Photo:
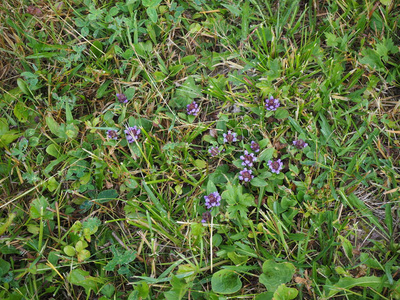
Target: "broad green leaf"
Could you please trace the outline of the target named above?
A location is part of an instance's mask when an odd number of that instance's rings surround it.
[[[281,284],[274,293],[273,296],[273,300],[290,300],[296,298],[298,294],[298,290],[297,290],[293,288],[287,288],[285,284]]]
[[[39,198],[32,201],[30,208],[30,214],[31,218],[36,219],[41,218],[41,217],[46,220],[50,220],[53,219],[54,212],[47,210],[47,208],[49,204],[46,198],[42,196],[42,197]]]
[[[280,108],[277,109],[275,113],[275,118],[280,119],[285,119],[289,117],[289,112],[285,109],[280,107]]]
[[[259,279],[260,283],[264,284],[269,291],[274,291],[282,284],[289,282],[292,278],[292,277],[296,270],[293,264],[285,262],[283,263],[277,263],[273,260],[268,260],[264,262],[262,269],[263,269],[263,274],[261,274]]]
[[[113,284],[109,283],[105,285],[104,285],[101,290],[101,293],[106,296],[106,297],[111,298],[115,291],[115,286]]]
[[[83,250],[78,252],[77,255],[78,261],[81,262],[86,260],[90,258],[91,254],[89,253],[91,252],[85,249]]]
[[[146,10],[147,14],[152,22],[155,23],[157,22],[158,18],[157,12],[155,8],[151,7],[148,7]]]
[[[168,300],[180,300],[184,297],[186,293],[188,288],[188,284],[187,284],[185,279],[183,278],[179,278],[173,275],[172,276],[171,281],[172,289],[164,294],[165,298]]]
[[[31,90],[29,89],[28,85],[23,79],[19,78],[17,80],[17,84],[21,91],[28,96],[32,98],[34,98],[34,96]]]
[[[20,122],[21,122],[25,123],[28,119],[29,115],[29,111],[28,107],[25,106],[25,104],[19,101],[20,102],[17,102],[14,108],[14,114]]]
[[[0,259],[0,278],[4,276],[6,274],[7,274],[10,269],[10,263],[9,263],[6,261],[2,259]]]
[[[250,182],[251,184],[252,185],[256,187],[263,187],[268,185],[268,183],[264,180],[258,177],[253,178]]]
[[[61,151],[61,147],[58,145],[54,144],[50,144],[46,149],[46,152],[50,155],[56,158],[58,158],[61,154],[60,149]]]
[[[88,295],[92,289],[96,294],[102,285],[104,283],[104,279],[101,277],[95,277],[89,276],[90,272],[84,271],[80,269],[74,269],[68,274],[67,279],[69,282],[75,285],[81,286],[86,289],[85,290]]]
[[[75,256],[76,252],[74,247],[70,245],[68,245],[64,247],[63,250],[65,254],[71,257]]]
[[[215,293],[224,294],[232,294],[238,292],[242,287],[242,283],[239,276],[235,271],[223,269],[213,274],[211,281],[212,289]]]
[[[146,7],[154,7],[158,6],[161,2],[161,0],[142,0],[142,5]]]
[[[90,236],[96,233],[101,223],[101,221],[96,217],[90,217],[92,218],[88,218],[85,222],[82,223],[83,231],[83,233],[87,241],[89,242],[91,241],[91,237]]]
[[[105,203],[114,200],[119,196],[118,192],[114,189],[109,189],[111,190],[106,190],[99,193],[97,197],[98,202],[101,203]]]
[[[267,162],[273,158],[273,153],[274,155],[275,149],[273,148],[267,148],[262,151],[259,156],[258,159],[261,163],[263,161]]]
[[[48,116],[45,118],[46,122],[46,123],[52,133],[58,137],[61,137],[66,138],[65,134],[63,133],[61,129],[60,124],[57,123],[52,116]]]
[[[0,118],[0,135],[2,135],[9,131],[9,126],[6,118]]]

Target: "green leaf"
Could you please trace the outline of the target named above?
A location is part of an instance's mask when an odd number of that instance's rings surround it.
[[[275,118],[280,119],[285,119],[289,117],[289,113],[286,109],[282,108],[278,108],[275,113]]]
[[[76,252],[74,247],[70,245],[68,245],[64,247],[63,250],[65,254],[71,257],[75,256]]]
[[[69,282],[75,285],[81,286],[86,289],[85,290],[87,294],[89,294],[91,290],[92,290],[97,293],[100,287],[104,282],[104,279],[100,277],[95,277],[89,276],[90,272],[84,271],[80,269],[74,269],[68,274],[67,279]]]
[[[29,111],[28,107],[26,107],[24,103],[20,102],[17,102],[14,108],[14,114],[20,122],[21,122],[25,123],[28,119],[29,115]]]
[[[11,264],[6,261],[2,259],[0,259],[0,278],[7,274],[10,269]]]
[[[154,7],[158,6],[161,2],[161,0],[142,0],[142,5],[146,7]]]
[[[254,196],[250,194],[242,194],[242,185],[234,186],[228,183],[226,190],[222,193],[221,197],[226,200],[229,205],[227,209],[228,214],[232,218],[239,218],[238,212],[242,218],[247,218],[248,206],[254,206]]]
[[[276,290],[273,295],[273,299],[276,300],[290,300],[296,298],[298,294],[298,290],[297,290],[293,288],[287,288],[285,284],[281,284]]]
[[[58,137],[66,139],[67,137],[63,131],[60,125],[60,124],[57,123],[52,116],[48,116],[45,118],[46,122],[46,123],[52,133]]]
[[[293,264],[285,262],[283,263],[277,263],[273,260],[268,260],[264,262],[262,269],[263,269],[263,274],[260,275],[259,279],[260,283],[264,284],[269,291],[274,291],[282,284],[289,282],[292,278],[292,277],[296,270]]]
[[[111,298],[115,291],[115,288],[113,284],[109,283],[105,285],[104,285],[101,290],[101,293],[105,296],[109,298]]]
[[[115,249],[114,245],[111,249],[114,255],[112,260],[108,262],[108,263],[104,268],[104,270],[109,271],[113,271],[116,266],[118,265],[122,265],[127,264],[133,261],[136,257],[136,252],[132,250],[126,250],[123,254],[119,252]]]
[[[274,293],[272,292],[265,292],[260,294],[255,297],[255,300],[272,300],[273,298]]]
[[[49,206],[48,202],[46,198],[42,196],[38,199],[33,200],[30,207],[30,214],[31,218],[36,219],[41,218],[41,217],[46,220],[52,220],[53,218],[54,213],[51,211],[47,210],[48,205]]]
[[[90,242],[91,240],[90,236],[96,233],[101,223],[101,221],[96,217],[90,217],[92,218],[88,218],[85,222],[82,223],[83,233],[87,241]]]
[[[6,118],[0,118],[0,135],[2,135],[9,131],[9,126]]]
[[[183,278],[179,278],[173,275],[170,281],[170,282],[172,286],[172,289],[164,294],[165,298],[168,300],[181,300],[185,295],[188,289],[188,284],[187,284],[185,279]]]
[[[118,192],[114,189],[109,189],[111,190],[106,190],[99,193],[97,197],[98,202],[101,203],[105,203],[114,200],[119,196]]]
[[[261,163],[263,161],[267,162],[273,158],[273,153],[274,155],[275,149],[273,148],[267,148],[262,151],[259,156],[258,159]]]
[[[54,144],[50,144],[46,149],[46,152],[50,155],[56,158],[58,158],[61,154],[60,149],[61,151],[61,147],[58,145]]]
[[[268,183],[264,180],[258,177],[253,178],[250,182],[251,184],[252,185],[256,187],[263,187],[268,185]]]
[[[157,23],[158,17],[156,9],[152,7],[148,7],[146,10],[147,14],[152,22],[155,23]]]
[[[387,6],[393,1],[391,0],[380,0],[380,1],[383,5]]]
[[[31,90],[29,89],[28,85],[23,79],[19,78],[17,80],[17,84],[21,91],[28,96],[32,98],[34,98],[34,96]]]
[[[380,287],[387,287],[390,285],[385,278],[386,277],[366,276],[365,277],[355,278],[348,277],[340,278],[339,280],[333,287],[326,285],[325,288],[330,289],[328,297],[330,298],[339,293],[357,286],[360,287],[367,287],[371,289],[377,289]]]
[[[326,42],[327,46],[332,47],[336,47],[338,44],[338,39],[335,34],[329,32],[325,32],[326,40]]]
[[[85,249],[80,251],[79,251],[77,255],[78,261],[81,262],[86,260],[90,258],[91,254],[89,253],[91,252]]]
[[[242,283],[237,273],[231,270],[227,270],[225,269],[217,272],[213,274],[211,281],[212,289],[215,293],[224,294],[232,294],[238,292],[242,287]]]

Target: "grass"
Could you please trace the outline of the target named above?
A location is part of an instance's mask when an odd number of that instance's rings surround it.
[[[399,220],[399,103],[400,97],[399,4],[395,1],[203,1],[110,1],[78,0],[62,2],[12,0],[0,6],[0,81],[0,208],[0,299],[7,299],[302,299],[400,299]],[[125,129],[136,126],[141,131],[131,144],[127,141]],[[253,165],[243,165],[245,150],[257,157]],[[264,101],[271,98],[279,100],[279,107],[268,110]],[[200,110],[194,115],[186,110],[189,104]],[[205,203],[205,195],[216,205],[209,209]],[[124,94],[128,102],[120,103],[116,94]],[[223,141],[230,131],[236,140]],[[251,145],[252,140],[259,145],[259,151]]]

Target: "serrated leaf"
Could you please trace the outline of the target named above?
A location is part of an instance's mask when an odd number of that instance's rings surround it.
[[[123,254],[121,253],[113,247],[111,249],[113,253],[113,258],[104,268],[104,270],[109,271],[113,271],[116,266],[118,265],[122,265],[127,264],[133,261],[136,257],[136,252],[132,250],[126,250]]]
[[[242,287],[242,283],[238,274],[235,272],[231,270],[224,269],[217,272],[213,274],[211,281],[212,289],[215,293],[224,294],[230,294],[235,293],[241,289]]]
[[[338,44],[338,40],[335,34],[329,32],[325,32],[326,40],[326,42],[327,46],[332,47],[336,47]]]

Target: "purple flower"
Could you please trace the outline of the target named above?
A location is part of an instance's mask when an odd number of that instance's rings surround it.
[[[293,141],[293,145],[298,149],[302,149],[308,146],[308,145],[304,140],[301,139]]]
[[[268,162],[268,166],[269,166],[272,173],[274,173],[279,174],[281,169],[283,168],[283,162],[282,164],[281,159],[276,160],[278,161],[273,161],[269,160]]]
[[[208,150],[209,154],[213,157],[216,156],[222,152],[223,150],[224,152],[224,148],[221,152],[221,149],[220,151],[218,147],[212,147]]]
[[[128,143],[132,143],[138,139],[139,139],[140,133],[141,133],[141,129],[136,126],[132,126],[134,127],[127,127],[126,131],[125,129],[124,131],[127,136],[126,137]]]
[[[196,116],[199,113],[200,109],[198,105],[194,100],[192,103],[187,105],[187,113],[188,115],[192,115]]]
[[[209,196],[204,196],[205,201],[205,205],[207,209],[211,209],[212,207],[216,207],[220,206],[221,197],[218,192],[214,192],[208,195]]]
[[[254,163],[257,159],[254,155],[254,153],[250,153],[250,155],[246,149],[244,152],[244,155],[240,156],[240,158],[243,162],[242,163],[243,166],[247,166],[252,167],[253,165],[253,161]]]
[[[107,130],[107,135],[108,139],[110,139],[117,140],[118,138],[118,132],[115,130]]]
[[[202,214],[202,218],[201,222],[203,223],[206,223],[210,221],[211,219],[211,212],[209,211],[207,211]]]
[[[251,143],[250,147],[254,152],[258,153],[260,150],[260,146],[257,142],[253,141],[251,141]]]
[[[122,93],[117,93],[116,95],[118,100],[119,100],[120,103],[127,103],[128,101],[126,96]]]
[[[252,174],[252,170],[247,170],[249,169],[245,168],[243,170],[239,172],[239,179],[243,181],[248,182],[255,177]]]
[[[223,136],[224,140],[223,138],[224,143],[229,143],[238,141],[237,140],[237,134],[233,132],[233,134],[230,129],[228,132],[229,133],[224,133]]]
[[[265,105],[267,110],[271,111],[275,111],[280,105],[280,103],[278,99],[274,99],[274,98],[272,95],[270,98],[265,100]]]

